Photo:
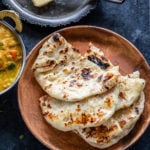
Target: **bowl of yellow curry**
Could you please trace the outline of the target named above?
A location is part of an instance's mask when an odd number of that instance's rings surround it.
[[[22,31],[22,25],[19,17],[17,13],[13,11],[9,10],[2,10],[4,11],[0,11],[0,95],[1,95],[10,90],[17,82],[20,77],[24,67],[26,54],[25,48],[21,38],[20,37],[18,33]],[[6,17],[12,18],[15,23],[15,28],[10,25],[3,20]]]

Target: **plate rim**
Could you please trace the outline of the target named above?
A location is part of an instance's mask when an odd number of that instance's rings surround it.
[[[90,28],[98,30],[101,30],[116,36],[122,39],[126,42],[133,47],[133,48],[143,60],[149,72],[149,76],[150,74],[150,67],[147,61],[144,57],[143,55],[137,47],[136,49],[136,46],[131,43],[131,42],[121,35],[111,30],[106,28],[100,27],[89,25],[79,25],[75,26],[72,26],[63,28],[55,31],[51,33],[45,37],[40,40],[32,49],[28,54],[26,60],[27,62],[30,57],[30,56],[35,49],[41,47],[41,44],[45,42],[44,41],[50,37],[53,33],[60,32],[67,30],[73,29],[76,28]],[[40,138],[36,132],[34,132],[34,131],[28,122],[27,117],[25,117],[25,114],[20,110],[22,109],[21,106],[21,102],[20,98],[19,93],[20,80],[19,79],[17,90],[18,88],[18,94],[17,92],[18,98],[18,102],[19,110],[21,114],[22,118],[30,132],[35,138],[45,146],[48,148],[50,148],[54,150],[61,150],[57,148],[50,143],[48,143],[44,141]],[[132,145],[136,143],[134,142],[138,142],[137,141],[144,133],[150,124],[150,113],[149,116],[148,120],[144,129],[139,132],[134,140],[132,140],[129,144],[124,147],[123,148],[123,149],[127,149],[128,148]]]

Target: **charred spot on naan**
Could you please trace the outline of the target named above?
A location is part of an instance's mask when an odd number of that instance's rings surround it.
[[[106,97],[105,103],[106,107],[111,108],[113,104],[113,97],[111,96],[107,98]]]
[[[54,69],[57,65],[55,60],[47,60],[46,64],[44,65],[46,66],[39,66],[41,67],[37,66],[37,68],[35,63],[35,65],[32,69],[34,73],[35,71],[40,72],[46,72]]]
[[[58,115],[56,115],[52,113],[48,112],[50,113],[48,113],[45,115],[44,116],[47,122],[48,122],[49,118],[50,119],[53,121],[57,119],[58,119]]]
[[[80,71],[82,72],[81,75],[84,79],[89,79],[93,77],[90,75],[91,71],[90,68],[84,68]]]
[[[111,73],[107,73],[106,76],[105,76],[103,81],[104,83],[111,79],[114,75]]]
[[[66,54],[68,51],[69,50],[67,46],[66,48],[59,51],[59,54]]]
[[[79,49],[75,48],[73,48],[73,52],[74,51],[78,53],[80,53]]]
[[[53,41],[57,43],[59,45],[65,44],[64,43],[64,38],[58,33],[54,33],[52,36]]]
[[[62,70],[64,74],[69,74],[71,71],[71,69],[67,68],[65,68]]]
[[[107,73],[103,78],[103,85],[105,89],[110,90],[108,89],[112,88],[112,84],[113,86],[115,82],[116,84],[118,80],[118,76],[111,73]],[[113,82],[110,82],[111,81]]]
[[[104,125],[100,125],[102,126],[96,127],[86,128],[82,130],[83,133],[86,132],[86,138],[91,138],[89,137],[95,138],[97,143],[101,143],[106,142],[108,141],[110,132],[112,132],[118,128],[118,126],[117,125],[113,125],[108,128],[108,127]]]
[[[82,111],[81,110],[81,108],[80,104],[78,104],[76,110],[78,112]]]
[[[52,54],[53,51],[44,51],[43,54],[44,55],[48,56]]]
[[[79,125],[83,124],[84,126],[90,122],[94,124],[97,124],[97,116],[100,117],[104,116],[104,112],[98,112],[96,115],[94,114],[83,113],[78,117],[74,119],[73,118],[72,116],[70,117],[68,123],[67,120],[64,124],[65,127],[70,126],[72,126],[74,124],[78,124],[76,125],[81,124]],[[79,108],[78,107],[77,111],[78,113],[80,109],[80,105]]]
[[[124,100],[126,100],[126,96],[124,92],[121,91],[119,94],[120,95],[118,96]]]
[[[100,58],[99,58],[93,55],[89,56],[88,55],[88,60],[96,64],[102,69],[106,69],[110,66],[109,63],[108,63],[104,61],[104,56],[102,61]]]
[[[104,75],[100,75],[97,79],[98,83],[99,82],[102,80],[103,76]]]
[[[120,122],[119,120],[119,124],[122,129],[126,124],[127,122],[125,120],[121,120]]]
[[[138,115],[139,114],[139,110],[138,107],[135,107],[135,111]]]
[[[77,81],[75,80],[71,80],[69,86],[70,87],[74,86]]]
[[[54,33],[53,35],[53,39],[55,42],[59,42],[60,40],[58,33]]]

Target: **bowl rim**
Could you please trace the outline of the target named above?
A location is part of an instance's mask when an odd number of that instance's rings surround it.
[[[10,30],[17,39],[21,45],[22,51],[22,57],[23,55],[22,64],[20,70],[16,78],[12,84],[8,87],[5,89],[1,91],[0,90],[0,95],[1,95],[7,92],[13,87],[14,87],[14,86],[18,81],[23,71],[25,65],[26,59],[26,49],[24,45],[23,41],[21,37],[11,25],[10,25],[5,21],[0,21],[0,24],[4,25],[6,28]]]
[[[131,42],[121,35],[117,33],[116,32],[106,28],[90,25],[78,25],[74,26],[66,27],[55,31],[53,32],[52,32],[40,40],[32,49],[28,54],[27,57],[27,62],[29,58],[33,51],[37,48],[41,49],[40,48],[41,46],[44,42],[45,41],[54,33],[58,32],[62,32],[66,30],[74,29],[79,28],[92,28],[97,30],[101,30],[112,34],[120,38],[126,42],[138,53],[145,63],[145,64],[148,69],[150,74],[150,67],[147,61],[144,57],[142,53],[138,50],[139,49],[135,47],[137,46],[134,46]],[[32,135],[41,143],[48,148],[51,148],[53,150],[60,150],[58,149],[54,146],[53,145],[48,143],[48,142],[42,140],[40,136],[35,132],[34,131],[31,125],[30,125],[28,120],[24,113],[20,110],[22,109],[21,104],[22,104],[21,101],[19,94],[19,89],[18,92],[18,104],[20,112],[24,122],[25,122],[25,124],[29,130]],[[143,130],[141,130],[137,135],[135,139],[134,137],[134,141],[133,139],[129,144],[124,147],[123,148],[123,149],[127,149],[128,148],[132,145],[136,143],[139,138],[141,137],[148,127],[150,123],[150,117],[149,117],[146,123],[146,125]],[[18,90],[19,88],[19,83],[18,85]]]

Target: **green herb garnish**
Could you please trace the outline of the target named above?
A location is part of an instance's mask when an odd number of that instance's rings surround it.
[[[22,133],[20,136],[19,134],[19,139],[22,140],[23,140],[24,136]]]
[[[12,70],[16,67],[15,63],[10,63],[8,67],[7,66],[8,70]]]

